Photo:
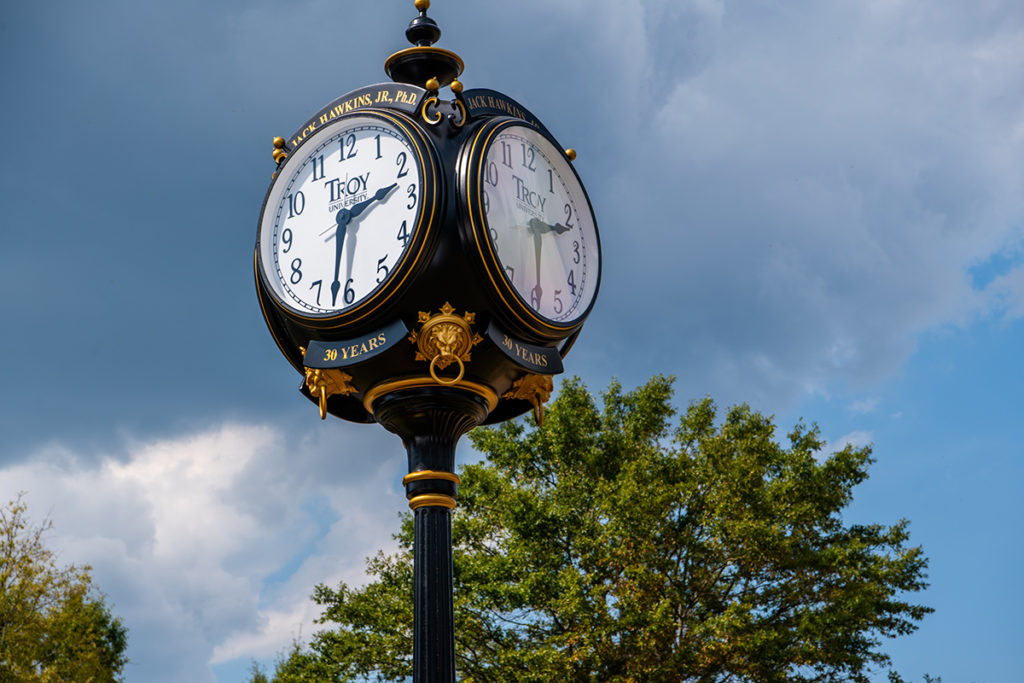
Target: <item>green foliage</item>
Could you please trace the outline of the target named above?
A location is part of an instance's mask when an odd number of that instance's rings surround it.
[[[106,606],[104,596],[93,587],[89,567],[57,567],[53,552],[46,548],[42,540],[51,527],[49,521],[37,526],[31,525],[26,515],[26,507],[20,496],[0,510],[0,681],[90,681],[96,683],[117,681],[126,662],[127,630],[118,618],[113,617]]]
[[[458,508],[453,520],[457,651],[460,680],[466,683],[547,682],[551,681],[645,683],[689,681],[867,681],[870,673],[890,662],[882,647],[884,639],[909,634],[930,609],[904,600],[906,594],[923,590],[927,561],[919,547],[908,547],[908,524],[845,524],[840,513],[851,501],[853,488],[867,478],[871,449],[848,446],[826,458],[818,429],[796,425],[784,446],[776,442],[773,421],[741,404],[720,417],[711,399],[692,403],[673,429],[672,380],[659,376],[630,393],[614,382],[604,395],[601,408],[579,380],[566,381],[540,429],[518,421],[472,432],[471,440],[487,461],[464,468]],[[377,555],[368,566],[374,581],[362,589],[317,587],[313,599],[326,609],[319,623],[335,627],[316,633],[308,649],[297,648],[279,664],[273,681],[401,681],[410,674],[412,615],[412,523],[407,515],[398,537],[402,550],[394,556]]]

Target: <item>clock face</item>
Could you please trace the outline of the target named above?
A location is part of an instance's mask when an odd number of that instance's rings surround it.
[[[343,118],[317,131],[285,161],[270,192],[261,217],[258,244],[263,280],[277,302],[294,314],[308,318],[332,318],[352,313],[387,295],[393,284],[398,285],[423,240],[418,228],[433,212],[432,188],[424,186],[425,175],[432,172],[423,144],[415,143],[409,129],[391,115],[358,114]]]
[[[484,145],[477,176],[478,200],[486,230],[476,232],[487,243],[487,256],[496,259],[500,277],[513,291],[527,311],[540,318],[539,325],[564,329],[579,321],[589,310],[596,294],[599,278],[599,245],[593,213],[583,188],[564,153],[545,136],[530,126],[514,124],[495,127]]]

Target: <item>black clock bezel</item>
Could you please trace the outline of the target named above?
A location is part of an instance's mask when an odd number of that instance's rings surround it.
[[[407,289],[415,279],[415,275],[429,263],[438,240],[438,227],[443,220],[443,179],[437,152],[432,144],[415,123],[402,113],[372,108],[364,108],[340,116],[325,125],[291,151],[279,168],[265,195],[258,219],[255,266],[257,283],[277,311],[292,320],[308,326],[323,329],[335,329],[359,324],[380,311]],[[287,178],[290,166],[304,159],[301,152],[305,145],[329,131],[348,125],[353,118],[377,118],[396,128],[406,137],[418,158],[418,179],[421,197],[420,211],[411,230],[412,236],[409,245],[386,279],[378,285],[357,304],[341,311],[319,315],[298,311],[278,295],[263,265],[262,242],[269,201],[277,183]]]
[[[600,286],[602,261],[599,230],[591,201],[582,180],[564,150],[547,130],[520,118],[503,116],[486,119],[469,137],[460,151],[458,163],[458,199],[464,243],[467,251],[485,277],[484,281],[490,283],[497,309],[508,314],[508,323],[517,330],[541,341],[555,341],[563,339],[580,328],[595,304]],[[491,145],[501,131],[514,126],[530,129],[546,140],[563,155],[579,187],[594,228],[595,243],[594,248],[595,259],[594,288],[588,306],[570,321],[553,321],[532,308],[510,281],[492,244],[482,198],[484,173],[483,164]]]

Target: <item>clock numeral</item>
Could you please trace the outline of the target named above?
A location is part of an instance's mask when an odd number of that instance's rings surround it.
[[[302,272],[301,270],[302,262],[301,258],[295,258],[291,264],[291,269],[290,282],[294,285],[298,284],[302,278]]]
[[[498,243],[497,245],[498,238],[498,234],[497,230],[493,227],[488,226],[488,229],[491,240],[491,243],[496,253],[498,250]]]
[[[507,142],[501,141],[502,149],[502,164],[508,167],[508,168],[512,168],[512,161],[511,146],[506,143]]]
[[[404,151],[399,153],[396,159],[396,165],[399,166],[399,171],[396,178],[402,178],[409,174],[407,168],[406,170],[407,156]]]
[[[355,134],[350,134],[347,138],[343,138],[340,142],[340,157],[339,161],[343,161],[354,157],[358,153],[355,149],[356,142],[356,138]],[[346,155],[346,146],[348,146],[348,152]]]
[[[531,171],[536,171],[535,162],[535,150],[531,147],[527,147],[526,143],[522,143],[522,149],[523,161],[522,166]]]
[[[402,241],[404,247],[408,245],[408,242],[411,236],[410,235],[407,228],[407,221],[403,221],[397,235],[397,239]]]
[[[566,226],[571,229],[575,227],[572,221],[573,210],[570,204],[564,204],[564,212],[566,216]]]
[[[293,236],[291,229],[286,228],[281,235],[281,241],[285,246],[281,253],[286,254],[290,251],[292,246]]]
[[[573,241],[574,257],[574,261],[573,259],[574,264],[579,264],[581,257],[580,250],[580,246],[578,241]]]
[[[381,146],[381,137],[379,134],[375,136],[376,142],[376,155],[375,159],[382,159]]]
[[[548,172],[549,180],[549,193],[553,194],[553,173],[552,169],[548,169],[547,174]]]
[[[554,294],[555,310],[555,314],[560,314],[563,312],[564,304],[559,296],[563,290],[555,290]]]
[[[318,280],[311,283],[310,289],[311,291],[314,287],[317,288],[316,304],[319,306],[320,304],[320,298],[322,287],[322,280]]]
[[[508,271],[510,283],[511,282],[514,284],[515,279],[514,276],[515,271],[513,267],[511,266],[505,266],[506,271]]]
[[[303,192],[301,190],[292,194],[288,194],[287,197],[289,208],[289,218],[293,218],[302,214],[305,206],[305,200]]]
[[[343,299],[346,304],[351,304],[355,299],[355,291],[350,287],[354,280],[353,278],[349,278],[346,283],[344,292]]]
[[[497,166],[495,162],[491,161],[488,165],[485,180],[489,184],[496,187],[498,183],[499,178]]]
[[[482,195],[483,199],[483,205],[485,213],[489,213],[490,207],[490,202],[489,197],[486,191],[483,191]]]
[[[378,260],[377,273],[380,274],[382,270],[384,275],[378,275],[377,282],[379,284],[387,278],[389,271],[388,267],[384,262],[388,259],[388,254],[386,254]]]
[[[416,205],[417,201],[416,194],[416,184],[412,184],[408,186],[407,190],[410,201],[406,208],[409,209],[413,209]]]
[[[568,277],[566,282],[570,288],[572,297],[576,297],[576,286],[574,274],[575,270],[570,270]]]
[[[324,178],[324,155],[319,155],[321,156],[311,158],[313,172],[311,180],[316,181]]]

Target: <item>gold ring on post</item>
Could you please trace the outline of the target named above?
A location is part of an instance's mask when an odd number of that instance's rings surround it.
[[[456,384],[462,380],[464,376],[464,363],[457,355],[449,353],[442,353],[437,355],[431,360],[429,368],[430,374],[433,379],[440,384],[448,386]],[[436,368],[439,359],[450,358],[459,365],[459,373],[454,379],[444,380],[437,375]]]

